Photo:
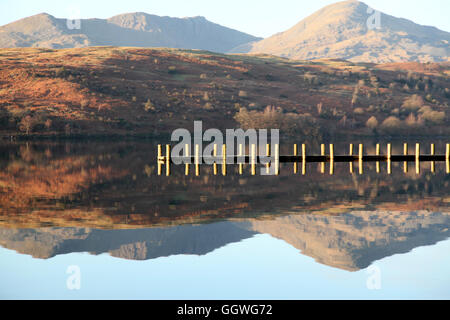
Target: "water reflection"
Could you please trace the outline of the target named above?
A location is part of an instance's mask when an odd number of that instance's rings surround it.
[[[181,254],[204,255],[228,244],[250,238],[257,234],[269,234],[288,243],[322,264],[349,271],[364,269],[373,262],[396,253],[405,253],[419,246],[430,245],[449,238],[450,212],[449,178],[437,164],[436,175],[425,169],[418,175],[414,172],[404,174],[400,163],[393,165],[393,175],[375,173],[375,164],[367,164],[364,175],[349,174],[348,163],[336,164],[335,176],[322,175],[318,164],[308,164],[308,176],[292,176],[292,165],[282,166],[280,176],[255,176],[243,175],[213,176],[206,168],[200,177],[184,176],[184,168],[174,169],[170,178],[156,176],[155,144],[122,142],[108,143],[33,143],[3,144],[0,149],[0,245],[37,258],[46,259],[57,255],[76,252],[105,253],[125,259],[142,260]]]

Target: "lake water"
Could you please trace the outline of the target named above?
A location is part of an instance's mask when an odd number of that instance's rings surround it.
[[[170,177],[158,176],[156,166],[156,142],[26,142],[20,143],[1,143],[0,151],[0,298],[119,299],[450,299],[450,175],[445,174],[445,163],[436,163],[436,173],[430,173],[430,163],[423,163],[418,176],[412,163],[408,173],[403,173],[403,163],[393,163],[391,176],[386,173],[386,163],[381,164],[381,173],[375,173],[375,163],[364,164],[364,174],[349,173],[349,163],[337,163],[334,176],[320,173],[320,164],[308,164],[306,176],[293,175],[292,164],[282,164],[280,176],[250,176],[248,171],[242,176],[231,166],[226,177],[212,175],[212,168],[201,166],[201,176],[184,176],[184,167],[173,167]],[[336,154],[347,152],[348,145],[342,142],[336,146]],[[365,141],[365,149],[372,154],[376,142]],[[402,154],[402,142],[394,143],[394,154]],[[439,154],[445,150],[444,143],[433,141]],[[422,141],[425,154],[430,142]],[[286,143],[281,153],[290,153]],[[311,145],[311,149],[319,151],[318,145]]]

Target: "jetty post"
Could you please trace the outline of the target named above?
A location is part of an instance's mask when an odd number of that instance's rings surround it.
[[[159,143],[158,145],[158,149],[157,162],[158,171],[158,175],[159,177],[162,173],[162,147]]]
[[[329,147],[330,149],[330,175],[333,175],[334,173],[334,145],[332,144],[331,143]]]
[[[408,143],[404,143],[403,154],[404,156],[408,156],[409,151],[408,148]],[[408,173],[408,161],[404,161],[404,165],[403,163],[404,169],[404,173]]]
[[[306,144],[302,144],[302,175],[306,175]]]
[[[391,175],[392,173],[392,144],[388,143],[387,146],[387,171],[388,175]]]
[[[243,145],[241,144],[240,143],[239,148],[239,174],[242,175],[243,173],[243,163],[241,162],[240,161],[243,156]]]
[[[296,160],[294,163],[294,174],[297,174],[298,172],[298,163]],[[298,148],[297,144],[294,144],[294,156],[297,157],[298,155]]]
[[[253,144],[251,146],[251,173],[253,176],[256,175],[256,146],[257,145]]]
[[[418,143],[416,143],[415,161],[416,165],[416,174],[420,174],[420,144]]]
[[[226,176],[227,172],[227,167],[226,169],[227,161],[227,147],[225,143],[222,147],[222,175],[225,176]]]
[[[446,163],[446,173],[449,174],[450,174],[450,144],[446,144],[446,157],[445,155]]]
[[[275,175],[279,175],[280,164],[279,163],[279,144],[275,144]]]
[[[321,144],[321,156],[325,157],[325,144]],[[324,174],[325,172],[325,162],[321,162],[321,173]]]
[[[214,144],[213,151],[214,162],[213,165],[213,171],[214,175],[217,175],[218,174],[217,157],[217,144]]]
[[[363,173],[363,144],[359,144],[359,174],[362,175]]]
[[[187,158],[186,161],[187,159],[185,166],[185,175],[188,176],[189,174],[189,164],[190,160],[188,160],[188,158],[190,155],[190,148],[189,144],[185,144],[185,157]]]
[[[170,176],[170,155],[171,147],[170,145],[166,145],[166,158],[165,156],[166,164],[166,176]]]
[[[430,155],[433,156],[435,156],[435,144],[431,144],[431,151]],[[434,173],[435,173],[435,161],[431,161],[431,172]]]
[[[354,146],[353,144],[350,144],[349,149],[349,155],[352,156],[353,156],[353,152]],[[354,170],[353,169],[353,160],[351,160],[349,166],[350,164],[350,174],[353,174]]]
[[[380,145],[378,142],[376,145],[376,156],[378,156],[379,158],[381,151]],[[380,173],[381,169],[380,168],[380,161],[376,161],[376,172],[379,173]]]
[[[199,161],[200,163],[199,158],[199,146],[197,143],[195,146],[195,175],[198,176],[200,175],[200,170],[199,165],[200,167]]]

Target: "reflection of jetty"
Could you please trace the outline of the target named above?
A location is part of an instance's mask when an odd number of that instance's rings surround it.
[[[376,162],[376,172],[380,173],[380,162],[386,162],[388,175],[392,173],[392,162],[403,162],[404,173],[408,173],[409,162],[415,163],[416,174],[420,174],[420,166],[422,162],[430,162],[430,169],[434,174],[436,162],[446,162],[446,173],[450,175],[450,144],[446,144],[446,150],[445,155],[440,155],[436,154],[435,144],[431,144],[429,154],[421,154],[421,144],[416,143],[414,155],[409,153],[408,143],[403,145],[403,155],[392,155],[392,144],[387,144],[386,150],[386,154],[381,154],[380,144],[376,144],[376,151],[375,155],[370,155],[364,154],[364,148],[363,144],[358,144],[358,153],[354,153],[354,145],[350,143],[348,155],[335,155],[333,143],[329,145],[329,152],[327,155],[325,143],[321,145],[321,155],[307,155],[307,149],[305,144],[301,144],[301,155],[299,154],[298,145],[293,145],[294,155],[279,155],[279,145],[275,145],[273,155],[271,154],[272,147],[268,144],[264,153],[260,151],[258,155],[257,145],[250,145],[250,151],[247,155],[244,150],[245,146],[239,145],[239,155],[228,155],[226,145],[222,146],[220,155],[217,152],[217,145],[214,145],[213,156],[201,156],[197,144],[193,155],[190,154],[191,146],[186,144],[184,151],[185,155],[182,157],[171,157],[171,145],[166,145],[166,153],[163,157],[162,150],[162,146],[158,144],[158,175],[162,175],[162,168],[165,164],[166,170],[166,175],[170,176],[170,168],[171,164],[174,160],[185,165],[185,174],[189,176],[190,166],[193,165],[197,176],[201,173],[199,169],[201,164],[211,164],[214,168],[214,174],[218,175],[218,165],[222,166],[222,175],[227,175],[227,165],[237,164],[239,167],[239,173],[243,175],[243,165],[250,165],[252,175],[256,174],[256,164],[265,165],[267,175],[279,175],[280,169],[280,163],[293,163],[294,170],[294,174],[299,173],[299,165],[301,165],[301,174],[306,175],[306,163],[321,163],[321,172],[325,174],[325,163],[329,163],[330,174],[334,174],[334,164],[338,163],[349,162],[350,173],[354,172],[354,162],[358,162],[358,172],[363,174],[363,162]]]

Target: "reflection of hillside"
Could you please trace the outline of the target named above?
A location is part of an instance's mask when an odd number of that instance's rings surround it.
[[[251,237],[255,233],[238,227],[229,221],[207,225],[176,226],[178,227],[131,230],[101,230],[82,228],[12,229],[0,229],[0,244],[4,247],[15,250],[21,253],[31,255],[36,258],[46,259],[57,255],[78,252],[89,252],[93,254],[109,253],[113,256],[126,259],[143,260],[179,254],[191,254],[202,255],[227,244]]]
[[[337,164],[335,176],[320,175],[315,165],[308,165],[308,176],[293,176],[291,166],[285,166],[280,177],[242,176],[231,173],[226,177],[210,175],[203,166],[201,177],[185,176],[183,168],[174,168],[171,178],[155,176],[154,145],[147,143],[68,143],[49,145],[11,145],[3,150],[0,159],[0,225],[7,227],[36,228],[45,226],[111,228],[139,228],[198,222],[213,221],[217,219],[254,217],[264,215],[272,215],[292,210],[299,212],[318,212],[328,214],[337,214],[355,209],[422,210],[438,211],[447,208],[450,202],[447,193],[450,176],[441,174],[432,175],[427,168],[418,177],[413,173],[405,175],[394,165],[394,173],[390,176],[383,174],[378,175],[368,166],[364,175],[349,175],[347,164]]]
[[[300,250],[304,254],[314,258],[319,263],[346,270],[353,271],[366,268],[374,261],[396,254],[408,252],[416,247],[434,244],[450,237],[450,213],[433,213],[426,211],[413,212],[367,211],[358,211],[336,216],[304,215],[295,215],[278,217],[273,220],[261,221],[255,220],[249,221],[249,229],[259,233],[268,233],[289,243]]]
[[[95,184],[103,182],[105,180],[112,180],[124,176],[127,172],[126,170],[114,168],[106,164],[96,164],[91,157],[86,155],[82,156],[70,155],[60,158],[51,159],[52,155],[49,149],[42,153],[36,152],[28,145],[19,147],[19,158],[13,158],[9,161],[5,163],[0,171],[0,204],[4,211],[14,211],[21,209],[45,207],[50,203],[56,200],[64,200],[68,197],[75,195]]]
[[[189,225],[161,228],[126,230],[103,230],[82,228],[0,229],[0,245],[34,257],[46,259],[57,255],[76,252],[89,252],[93,254],[108,253],[113,256],[125,259],[142,260],[180,254],[188,254],[203,255],[227,244],[240,241],[259,233],[269,234],[286,242],[300,250],[304,254],[313,258],[318,262],[332,267],[350,271],[354,271],[365,268],[375,261],[395,254],[404,253],[420,246],[431,245],[450,237],[450,213],[428,212],[356,211],[336,216],[305,214],[295,214],[264,220],[252,219],[230,222],[221,222],[205,225]]]

